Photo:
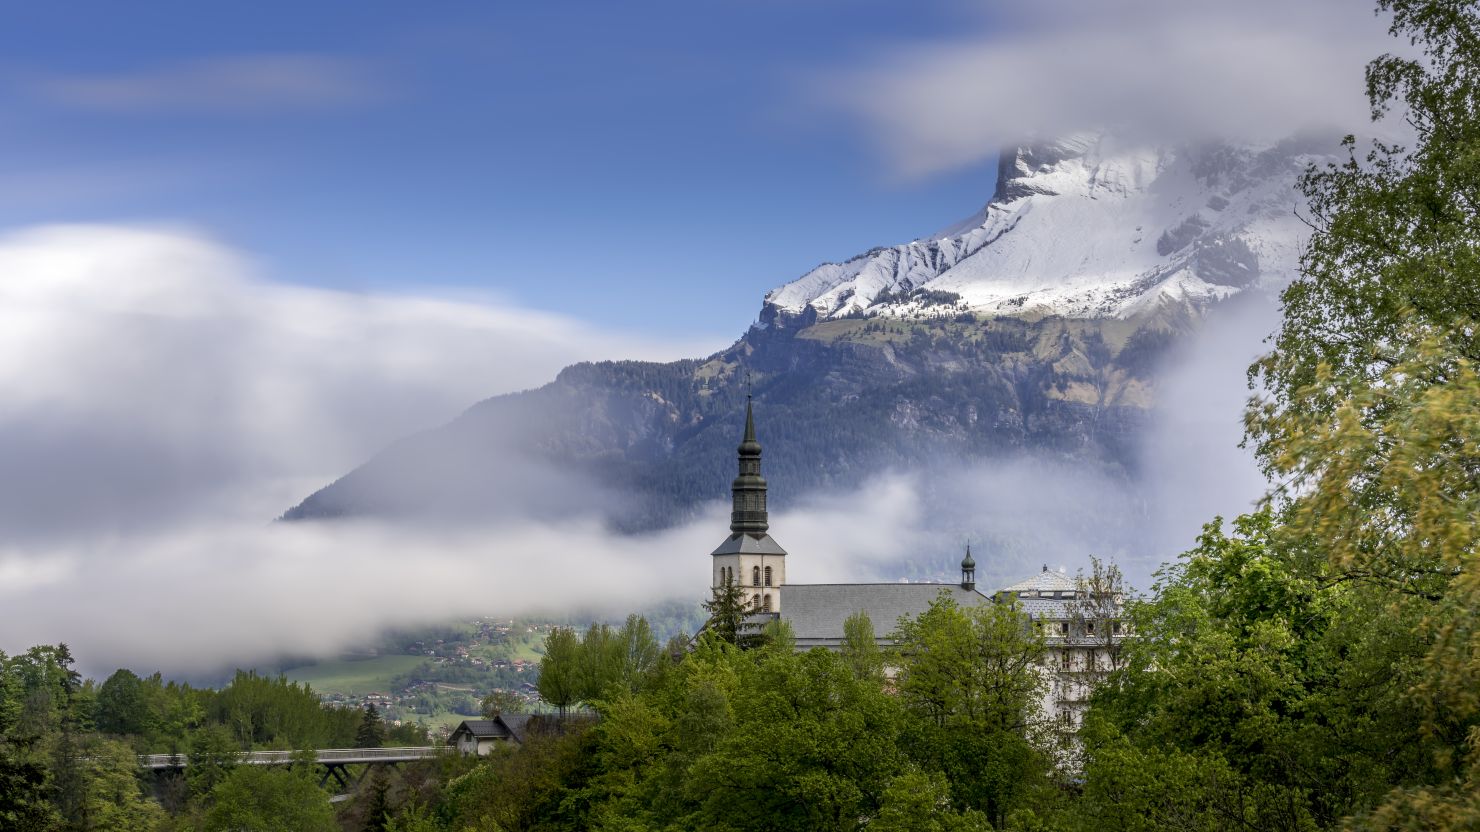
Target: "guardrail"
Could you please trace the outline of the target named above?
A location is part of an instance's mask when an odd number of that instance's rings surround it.
[[[449,746],[366,748],[340,749],[319,749],[314,752],[316,763],[337,765],[382,762],[405,762],[428,758],[453,751]],[[228,759],[235,764],[260,765],[286,765],[295,762],[301,752],[291,751],[253,751],[219,755],[223,759]],[[139,756],[141,767],[153,769],[172,769],[185,768],[190,763],[188,754],[155,754]]]

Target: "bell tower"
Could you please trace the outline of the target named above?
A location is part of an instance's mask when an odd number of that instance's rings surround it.
[[[744,432],[738,450],[738,473],[732,484],[731,535],[712,553],[713,587],[717,588],[730,581],[740,587],[756,612],[779,613],[781,608],[781,590],[785,583],[785,552],[768,533],[767,484],[761,473],[762,448],[757,439],[751,397],[747,396]]]

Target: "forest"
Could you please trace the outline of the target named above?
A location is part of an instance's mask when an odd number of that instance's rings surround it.
[[[1115,670],[1096,688],[1079,734],[1066,738],[1037,707],[1043,641],[1010,602],[962,608],[944,597],[918,618],[894,622],[893,644],[881,650],[864,618],[850,619],[844,650],[796,652],[784,627],[752,632],[732,592],[717,591],[699,636],[660,645],[642,619],[549,634],[539,692],[560,713],[540,718],[525,740],[483,758],[452,757],[367,778],[352,799],[333,808],[308,765],[271,770],[230,764],[232,750],[423,740],[388,733],[373,713],[324,709],[307,688],[246,673],[219,691],[200,691],[121,671],[96,687],[77,678],[65,647],[41,647],[0,661],[0,828],[25,830],[320,829],[504,832],[516,830],[1063,830],[1455,830],[1480,828],[1480,223],[1480,4],[1453,0],[1380,0],[1395,37],[1414,48],[1370,62],[1365,79],[1374,119],[1401,119],[1415,137],[1406,145],[1346,141],[1347,162],[1309,170],[1303,180],[1313,234],[1269,352],[1252,367],[1246,438],[1271,488],[1259,508],[1234,519],[1210,518],[1200,537],[1125,609],[1132,631]],[[171,797],[151,797],[132,754],[176,747],[202,756]]]

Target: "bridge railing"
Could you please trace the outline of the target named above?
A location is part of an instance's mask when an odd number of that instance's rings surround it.
[[[448,745],[419,747],[365,748],[343,749],[319,749],[314,752],[316,763],[336,765],[381,762],[404,762],[428,758],[453,751]],[[284,765],[294,763],[301,753],[294,751],[251,751],[212,756],[231,761],[235,764],[260,765]],[[140,765],[145,768],[156,769],[184,768],[190,764],[189,755],[179,754],[139,755]]]

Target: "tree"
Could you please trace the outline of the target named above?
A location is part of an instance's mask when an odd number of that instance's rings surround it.
[[[1027,805],[1030,792],[1042,783],[1052,762],[1047,750],[1039,747],[1035,729],[1039,723],[1039,697],[1045,680],[1038,669],[1045,653],[1042,638],[1012,603],[986,603],[962,609],[946,591],[916,619],[901,618],[894,633],[894,662],[900,670],[894,681],[901,700],[914,719],[909,723],[905,745],[911,756],[928,769],[942,772],[953,786],[953,795],[963,807],[983,812],[994,825],[1001,827],[1014,809]]]
[[[1480,161],[1473,151],[1480,142],[1480,16],[1474,3],[1443,0],[1379,0],[1377,9],[1394,14],[1390,32],[1417,45],[1423,57],[1385,55],[1368,64],[1365,83],[1374,121],[1397,111],[1418,137],[1412,148],[1375,141],[1363,164],[1351,136],[1346,138],[1347,162],[1309,171],[1302,182],[1315,232],[1302,256],[1299,278],[1283,293],[1284,320],[1272,353],[1253,368],[1273,397],[1289,409],[1330,414],[1355,389],[1370,386],[1391,363],[1387,350],[1405,341],[1409,321],[1446,330],[1446,344],[1471,361],[1480,359],[1480,332],[1462,324],[1480,317],[1480,247]],[[1324,366],[1340,381],[1315,393],[1313,384]],[[1255,432],[1267,461],[1272,460],[1266,434]]]
[[[581,688],[580,672],[580,645],[573,630],[563,627],[556,627],[546,636],[537,689],[542,699],[557,709],[563,719],[569,709],[578,699]]]
[[[72,809],[66,829],[80,832],[153,832],[167,817],[160,805],[145,795],[141,789],[138,777],[139,765],[133,750],[123,743],[109,740],[97,740],[80,747],[81,774],[78,792],[70,803]]]
[[[1421,674],[1422,640],[1416,637],[1417,611],[1398,609],[1352,583],[1330,581],[1330,568],[1307,572],[1308,555],[1286,539],[1272,511],[1237,518],[1230,535],[1218,521],[1207,525],[1197,547],[1159,573],[1156,599],[1131,606],[1138,636],[1126,645],[1126,667],[1096,694],[1083,734],[1087,754],[1085,809],[1094,825],[1115,828],[1134,816],[1145,829],[1222,829],[1234,824],[1273,830],[1328,828],[1377,804],[1392,784],[1424,781],[1438,774],[1433,761],[1442,744],[1423,737],[1421,708],[1406,693]]]
[[[204,726],[190,734],[187,745],[190,765],[186,768],[186,780],[193,795],[204,795],[210,792],[221,782],[227,778],[236,767],[242,750],[229,729],[220,725]]]
[[[1045,654],[1042,639],[1028,625],[1026,617],[1009,603],[987,603],[963,609],[948,593],[943,591],[926,612],[914,619],[902,618],[893,634],[895,662],[900,669],[896,682],[903,701],[941,726],[956,719],[989,724],[1004,730],[1025,731],[1037,715],[1037,698],[1043,682],[1036,668]]]
[[[60,828],[61,817],[46,797],[46,768],[38,762],[20,759],[6,744],[0,744],[0,828],[20,832],[50,832]]]
[[[154,729],[156,722],[144,681],[128,669],[119,669],[106,680],[99,690],[97,701],[97,725],[99,730],[110,733],[132,735],[147,735]]]
[[[378,748],[384,745],[386,734],[386,729],[384,721],[373,703],[367,703],[363,710],[361,719],[355,735],[355,748]]]
[[[1285,319],[1272,351],[1250,370],[1267,392],[1247,413],[1248,436],[1271,479],[1281,484],[1270,501],[1281,509],[1282,535],[1292,540],[1318,540],[1302,567],[1315,572],[1320,559],[1330,571],[1325,580],[1352,584],[1385,606],[1381,615],[1414,622],[1414,636],[1427,643],[1424,675],[1411,680],[1410,701],[1425,703],[1424,735],[1443,739],[1445,772],[1424,772],[1427,781],[1396,790],[1369,818],[1375,828],[1395,817],[1417,817],[1451,826],[1480,823],[1466,785],[1480,779],[1480,662],[1480,627],[1473,610],[1480,608],[1480,531],[1473,520],[1480,511],[1480,411],[1476,397],[1480,390],[1480,64],[1480,5],[1446,0],[1380,0],[1378,8],[1393,13],[1391,32],[1416,46],[1419,56],[1382,56],[1368,65],[1366,82],[1374,120],[1398,112],[1417,137],[1412,148],[1377,143],[1361,162],[1349,136],[1347,162],[1308,173],[1303,182],[1315,231],[1302,259],[1302,275],[1284,294]]]
[[[525,712],[526,708],[524,700],[512,691],[504,689],[493,689],[480,701],[480,709],[485,718],[491,719],[503,714],[516,714]]]
[[[377,766],[370,772],[365,790],[368,794],[364,811],[364,819],[360,829],[364,832],[383,832],[388,828],[392,809],[389,796],[390,784],[383,766]]]
[[[858,679],[837,654],[821,649],[799,654],[788,647],[766,647],[741,655],[757,657],[739,665],[745,680],[732,692],[733,725],[710,752],[697,758],[683,788],[700,807],[699,827],[744,830],[799,829],[858,829],[878,813],[890,783],[908,764],[897,743],[901,713],[897,702],[872,682]]]
[[[240,766],[235,769],[210,792],[211,808],[206,812],[202,828],[207,832],[236,832],[241,829],[256,832],[337,832],[338,827],[327,795],[314,784],[307,774],[296,770],[263,766]]]
[[[748,619],[755,612],[743,589],[732,580],[728,579],[722,584],[713,589],[711,599],[702,605],[709,615],[705,629],[728,643],[747,649],[757,646],[762,642],[757,633],[758,627]]]
[[[637,692],[658,666],[663,651],[645,617],[630,614],[615,636],[622,653],[620,681],[629,692]]]
[[[1123,621],[1123,606],[1126,589],[1121,571],[1116,564],[1091,556],[1091,569],[1088,575],[1077,575],[1075,597],[1067,604],[1073,632],[1080,634],[1093,649],[1097,657],[1097,663],[1102,662],[1106,671],[1112,671],[1120,668],[1127,621]]]
[[[841,655],[857,679],[864,680],[882,681],[884,674],[884,659],[876,640],[873,625],[867,613],[862,610],[846,618],[844,625],[844,640],[841,651]]]
[[[588,629],[577,650],[577,683],[576,700],[590,702],[603,698],[607,692],[622,686],[624,654],[625,646],[607,624],[594,622]]]

